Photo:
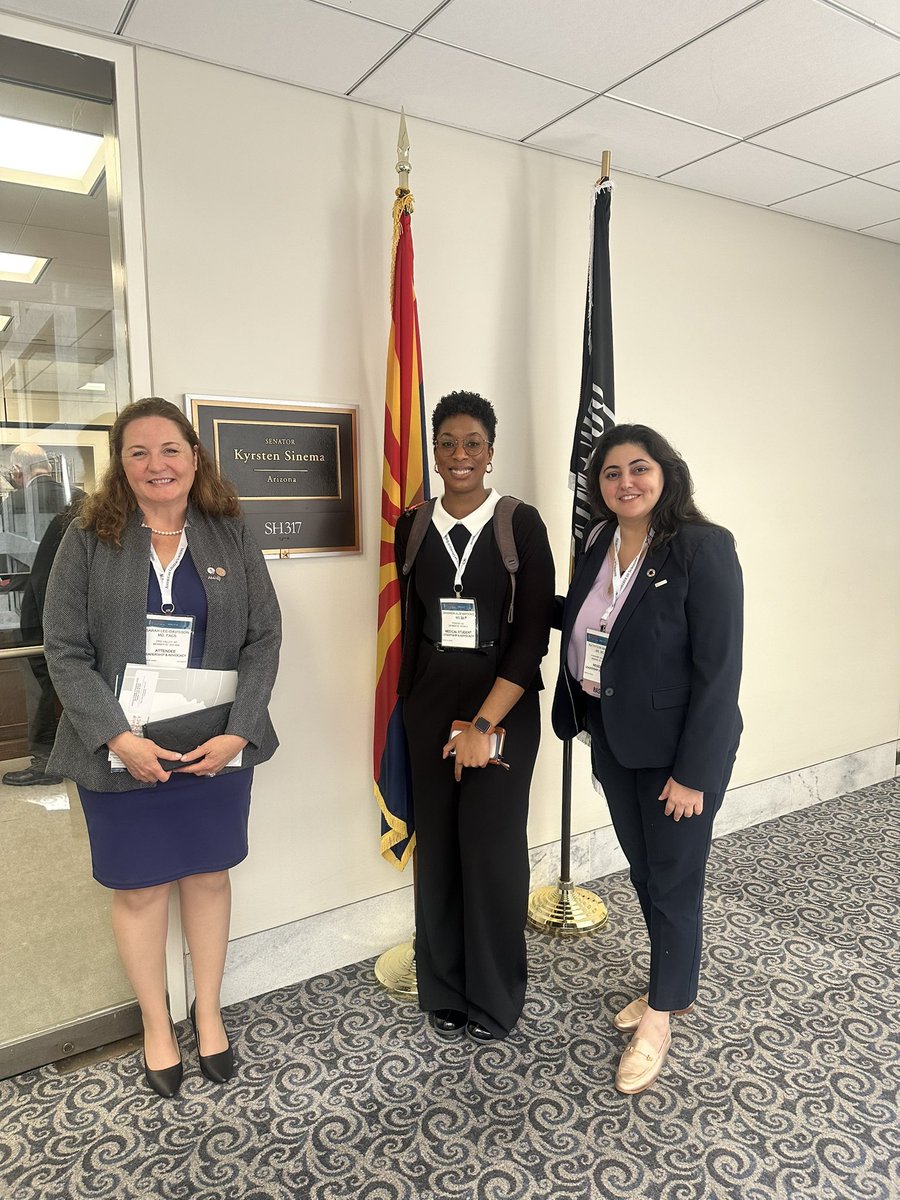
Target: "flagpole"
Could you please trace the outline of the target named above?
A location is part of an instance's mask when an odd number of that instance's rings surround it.
[[[607,907],[601,899],[587,889],[574,886],[571,877],[571,797],[572,775],[572,740],[563,740],[560,874],[556,885],[536,889],[530,897],[527,920],[530,926],[553,936],[583,936],[605,925],[608,918]],[[601,174],[594,187],[608,184],[611,168],[611,151],[603,151],[601,157]],[[570,566],[570,582],[574,561],[574,545]]]
[[[396,945],[383,952],[376,961],[374,972],[377,980],[390,994],[400,999],[418,1000],[418,994],[415,955],[415,933],[410,940]],[[409,182],[411,167],[409,155],[410,146],[404,110],[402,107],[398,134],[396,171],[398,176],[397,199],[402,199],[410,195]],[[415,896],[417,884],[417,859],[414,849],[412,854],[413,890]]]

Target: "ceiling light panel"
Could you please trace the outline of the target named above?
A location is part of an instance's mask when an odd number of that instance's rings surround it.
[[[732,143],[728,137],[605,97],[599,97],[536,134],[526,143],[599,163],[603,150],[613,148],[613,167],[655,177],[683,164],[722,149]]]
[[[104,161],[103,140],[100,136],[8,117],[0,116],[0,181],[88,194],[92,191],[103,169]]]
[[[811,0],[767,0],[614,89],[614,95],[738,136],[748,136],[900,72],[900,42]]]
[[[588,92],[416,36],[412,38],[375,71],[352,93],[353,97],[397,110],[403,105],[408,115],[434,120],[458,127],[518,140],[591,97]]]
[[[842,178],[839,173],[748,144],[739,144],[665,175],[664,181],[760,205],[771,205],[788,198],[838,181]]]
[[[366,71],[406,35],[399,30],[308,0],[253,0],[252,4],[228,0],[147,0],[137,4],[125,27],[125,36],[163,48],[176,50],[209,61],[331,93],[342,93],[349,89]]]
[[[0,281],[16,283],[33,284],[37,281],[50,260],[46,258],[4,251],[0,251]]]
[[[810,160],[848,174],[862,174],[891,162],[900,154],[900,75],[761,134],[752,140],[757,144]]]
[[[4,332],[8,328],[12,321],[12,316],[9,314],[0,313],[0,333]]]
[[[603,90],[746,7],[748,0],[681,0],[677,3],[660,4],[657,0],[567,0],[561,5],[558,0],[454,0],[418,31],[422,35],[594,91]]]
[[[780,211],[856,230],[880,223],[900,219],[900,192],[858,179],[850,179],[773,206]]]

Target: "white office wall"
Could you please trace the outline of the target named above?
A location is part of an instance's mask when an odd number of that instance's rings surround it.
[[[358,402],[364,549],[362,555],[270,564],[286,620],[283,665],[271,708],[283,748],[258,774],[253,803],[251,858],[235,872],[235,937],[408,884],[377,855],[378,818],[371,792],[371,741],[381,442],[397,115],[139,47],[137,61],[153,387],[177,402],[185,392]],[[743,705],[747,729],[733,782],[745,784],[897,737],[898,677],[897,433],[900,368],[900,247],[639,178],[617,177],[612,232],[618,415],[662,428],[694,469],[700,506],[735,531],[747,581],[747,645]],[[494,401],[499,417],[494,485],[538,504],[549,526],[562,590],[566,581],[570,498],[565,483],[579,377],[592,166],[411,120],[416,265],[427,403],[456,387],[478,389]],[[559,836],[559,747],[547,723],[532,795],[531,843],[542,844]],[[575,746],[574,830],[590,829],[609,820],[588,783],[588,755]],[[558,640],[554,633],[545,674],[552,687]]]

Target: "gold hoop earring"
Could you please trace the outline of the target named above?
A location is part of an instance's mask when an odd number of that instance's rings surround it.
[[[435,461],[433,469],[435,473],[439,473],[439,470],[437,462]]]
[[[493,469],[493,463],[489,462],[486,467],[485,469],[485,473],[491,473]]]

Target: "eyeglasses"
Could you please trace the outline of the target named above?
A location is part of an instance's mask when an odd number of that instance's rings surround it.
[[[491,444],[479,435],[473,435],[461,440],[465,452],[469,457],[478,458],[486,449]],[[460,439],[448,435],[437,438],[434,443],[436,451],[440,454],[446,456],[452,455],[460,444]]]

